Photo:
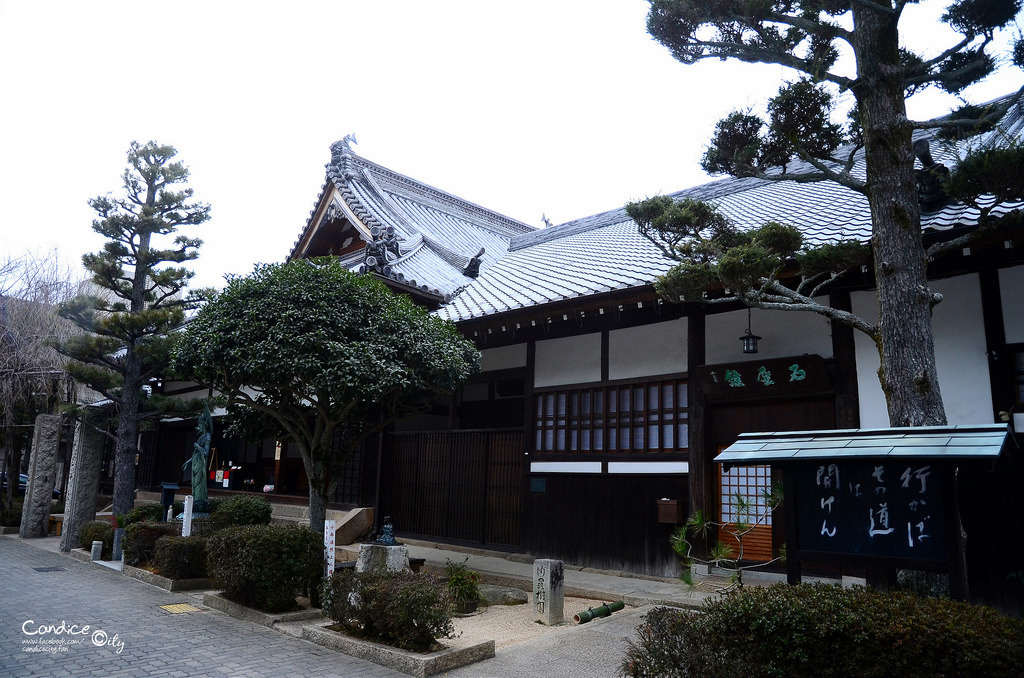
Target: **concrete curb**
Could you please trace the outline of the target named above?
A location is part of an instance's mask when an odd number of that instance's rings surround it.
[[[470,645],[449,647],[436,652],[420,654],[352,637],[329,630],[321,626],[311,625],[303,627],[301,638],[330,649],[421,678],[475,663],[495,656],[494,640],[483,641]]]
[[[175,579],[168,578],[137,567],[125,565],[122,571],[125,575],[164,590],[172,592],[198,590],[207,590],[212,588],[211,579],[207,578]]]
[[[268,613],[243,606],[227,599],[217,592],[208,592],[203,595],[203,604],[233,617],[271,628],[278,623],[291,622],[322,619],[322,614],[320,610],[314,609],[283,613]]]

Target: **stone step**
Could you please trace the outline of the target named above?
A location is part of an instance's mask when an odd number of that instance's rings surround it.
[[[277,518],[281,518],[306,519],[308,524],[309,511],[308,505],[288,504],[284,504],[272,503],[273,510],[272,517]]]

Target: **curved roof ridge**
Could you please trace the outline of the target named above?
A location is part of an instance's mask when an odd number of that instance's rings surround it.
[[[413,192],[419,201],[426,195],[449,208],[455,208],[464,213],[464,216],[475,217],[472,221],[477,222],[481,213],[486,214],[489,219],[499,222],[509,232],[501,234],[510,237],[535,231],[537,228],[460,197],[424,183],[371,161],[349,150],[344,155],[346,162],[361,165],[393,183],[397,193],[402,189]],[[492,230],[498,224],[490,223],[477,224]]]

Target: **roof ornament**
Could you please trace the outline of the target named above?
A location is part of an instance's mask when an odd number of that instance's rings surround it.
[[[930,144],[927,138],[922,138],[913,142],[913,150],[923,168],[916,171],[916,176],[919,202],[922,208],[929,211],[940,207],[949,201],[943,185],[950,172],[946,166],[933,160],[930,151]]]
[[[389,226],[385,228],[375,226],[370,229],[373,240],[366,244],[363,263],[359,270],[361,274],[371,272],[390,278],[395,278],[391,262],[400,256],[399,244],[394,227]]]
[[[353,133],[348,133],[342,140],[334,142],[330,147],[331,153],[331,164],[339,164],[344,156],[351,155],[353,152],[349,143],[358,144],[358,141]]]
[[[541,220],[544,222],[545,226],[549,228],[552,227],[552,223],[550,219],[546,217],[546,213],[542,213],[542,215]]]
[[[463,271],[463,275],[474,278],[478,277],[480,270],[480,266],[482,262],[482,258],[485,252],[485,248],[481,247],[479,251],[475,256],[471,258],[469,262]]]

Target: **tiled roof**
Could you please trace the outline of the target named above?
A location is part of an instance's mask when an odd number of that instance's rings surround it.
[[[317,201],[318,205],[332,193],[332,186],[348,212],[369,232],[393,230],[398,242],[398,252],[390,255],[388,277],[447,299],[474,279],[463,274],[463,270],[480,250],[484,250],[480,269],[485,271],[503,255],[512,237],[535,230],[534,228],[373,163],[355,154],[346,140],[332,145],[332,160],[327,166],[327,184]],[[288,257],[300,256],[299,247],[309,232],[319,226],[314,209]]]
[[[517,236],[510,243],[507,255],[491,266],[457,296],[437,311],[438,315],[457,322],[555,301],[583,297],[648,284],[675,264],[639,233],[636,226],[621,208]],[[692,197],[712,202],[741,229],[752,229],[772,220],[798,227],[810,246],[843,239],[869,240],[871,236],[870,210],[865,196],[832,181],[802,183],[752,178],[718,180],[671,194],[675,198]],[[956,203],[921,215],[924,230],[947,230],[956,226],[975,223],[978,215],[974,209]],[[981,135],[970,141],[971,145],[988,145],[1024,135],[1024,118],[1018,105],[1004,118],[999,131]],[[933,159],[950,167],[968,150],[968,142],[948,146],[931,141]],[[991,215],[999,216],[1024,207],[1024,202],[1000,205]],[[854,176],[865,177],[863,152],[853,169]],[[788,170],[794,173],[810,169],[794,162]],[[932,136],[921,131],[918,136]]]

